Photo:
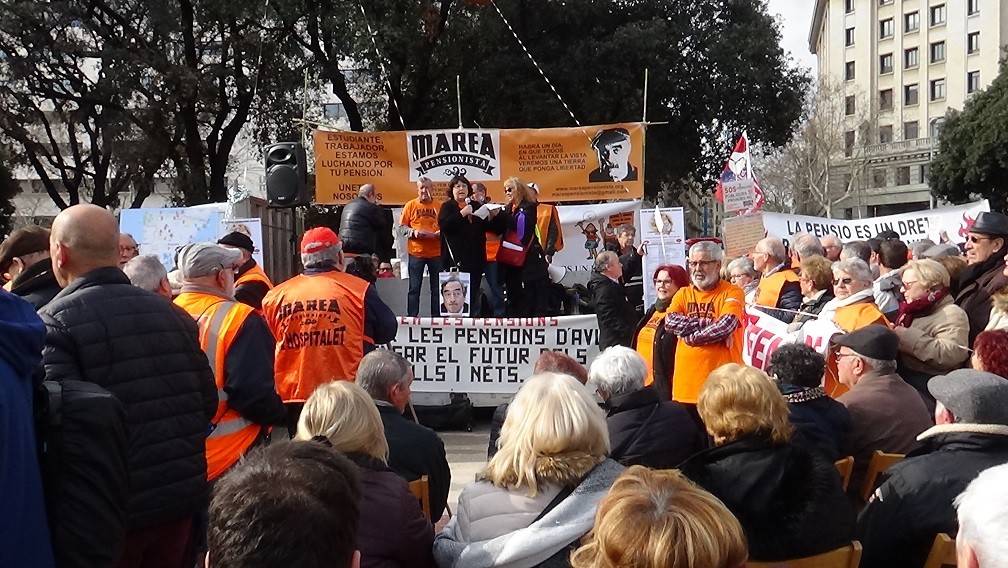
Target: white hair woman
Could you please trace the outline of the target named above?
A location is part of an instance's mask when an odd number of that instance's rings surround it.
[[[824,305],[819,318],[831,321],[843,332],[849,333],[872,324],[880,324],[891,327],[890,323],[875,304],[872,285],[874,278],[868,264],[859,258],[849,258],[833,263],[833,285],[835,298]],[[835,398],[846,392],[850,389],[839,382],[835,356],[827,357],[827,369],[824,386],[828,394]]]
[[[296,439],[321,441],[342,453],[359,467],[361,478],[361,495],[359,503],[358,544],[363,566],[382,566],[406,568],[429,568],[432,564],[433,527],[420,508],[418,502],[403,479],[387,467],[388,447],[379,413],[373,400],[361,386],[349,381],[333,381],[319,386],[307,400],[298,423]]]
[[[510,405],[501,431],[500,448],[474,482],[464,488],[459,498],[457,514],[434,541],[434,555],[440,568],[488,568],[498,566],[564,565],[573,544],[591,529],[598,504],[623,468],[605,457],[609,450],[609,440],[604,413],[596,404],[590,392],[573,377],[555,373],[542,373],[528,378]]]

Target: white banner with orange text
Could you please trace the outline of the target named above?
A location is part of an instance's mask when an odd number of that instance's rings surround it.
[[[472,318],[452,317],[422,318],[400,317],[396,338],[388,347],[400,354],[412,364],[415,378],[411,388],[414,392],[437,393],[457,392],[513,394],[532,373],[536,360],[543,351],[552,350],[562,351],[586,367],[599,354],[598,343],[599,332],[595,315],[576,315],[570,316],[522,318]]]

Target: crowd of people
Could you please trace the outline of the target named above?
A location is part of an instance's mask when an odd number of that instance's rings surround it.
[[[413,362],[382,346],[393,339],[399,324],[370,281],[349,274],[345,239],[326,227],[311,228],[300,239],[303,273],[275,285],[252,257],[252,241],[240,233],[179,249],[172,272],[140,249],[103,208],[77,204],[58,215],[50,229],[23,228],[0,244],[0,272],[8,282],[0,294],[1,504],[8,521],[0,531],[0,566],[50,567],[533,567],[741,567],[748,561],[785,562],[861,542],[863,567],[921,566],[938,532],[957,536],[960,566],[1003,566],[1008,481],[1008,216],[982,212],[971,228],[961,256],[955,247],[902,242],[897,234],[848,243],[796,234],[789,244],[767,237],[746,257],[727,261],[719,244],[704,240],[689,247],[687,266],[661,265],[653,273],[657,301],[640,317],[620,280],[642,264],[632,231],[618,230],[619,244],[594,257],[601,353],[586,368],[561,352],[545,351],[512,400],[495,411],[486,464],[460,495],[453,516],[447,499],[452,475],[442,439],[409,415]],[[452,289],[451,305],[477,304],[471,293],[482,277],[504,283],[504,312],[542,309],[527,291],[540,287],[549,257],[558,247],[552,212],[537,205],[534,189],[515,178],[505,182],[510,204],[476,216],[484,190],[459,177],[440,208],[433,207],[429,180],[420,180],[417,199],[402,214],[410,238],[410,275],[437,274],[446,261],[469,273],[469,288]],[[782,344],[771,354],[765,371],[742,363],[742,347],[747,305],[799,332],[816,321],[837,327],[828,345]],[[524,260],[488,271],[487,234],[500,235]],[[905,456],[871,485],[866,471],[876,450]],[[427,479],[426,508],[410,490],[408,482]],[[849,456],[855,461],[847,486],[834,463]],[[420,288],[411,281],[410,306],[418,308]],[[360,197],[373,206],[373,186]]]

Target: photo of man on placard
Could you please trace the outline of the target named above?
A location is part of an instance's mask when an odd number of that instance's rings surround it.
[[[629,132],[624,128],[607,128],[599,131],[591,141],[591,145],[596,154],[599,166],[589,174],[589,182],[603,182],[636,181],[638,177],[638,168],[628,162],[632,145]]]
[[[470,282],[468,273],[443,272],[439,274],[442,302],[440,306],[440,315],[454,315],[466,317],[471,317],[471,307],[467,301]]]

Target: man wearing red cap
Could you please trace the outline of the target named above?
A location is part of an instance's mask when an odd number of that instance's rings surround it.
[[[301,260],[305,269],[303,273],[276,286],[263,299],[263,314],[277,342],[275,353],[275,374],[278,392],[288,409],[288,429],[293,433],[305,401],[318,385],[335,380],[353,380],[361,358],[378,344],[389,343],[397,332],[397,319],[391,310],[380,298],[373,285],[357,277],[343,272],[344,258],[340,240],[330,228],[317,227],[306,231],[301,243]]]

